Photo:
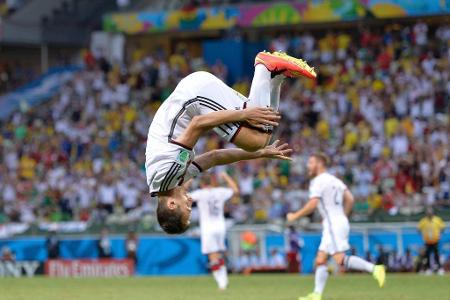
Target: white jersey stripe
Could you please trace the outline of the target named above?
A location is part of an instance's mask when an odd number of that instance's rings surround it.
[[[171,167],[169,171],[166,176],[161,185],[160,191],[166,191],[167,189],[167,187],[172,180],[174,175],[176,175],[176,171],[179,169],[180,165],[175,162],[174,162]]]
[[[335,249],[334,252],[337,252],[337,245],[334,233],[333,232],[332,226],[331,222],[330,217],[327,210],[323,200],[321,196],[320,199],[320,203],[321,203],[324,210],[325,216],[325,218],[328,224],[328,230],[330,234],[332,241],[334,249]]]
[[[169,143],[172,139],[172,137],[176,126],[178,122],[178,120],[183,114],[186,110],[187,106],[188,106],[194,103],[199,100],[196,98],[194,98],[189,100],[185,103],[184,103],[182,107],[175,117],[172,123],[169,135],[168,136]]]
[[[198,96],[196,97],[204,101],[208,101],[214,103],[215,105],[223,110],[227,110],[227,108],[226,108],[222,105],[215,101],[209,98],[207,98],[203,96]],[[240,124],[236,122],[232,123],[230,123],[238,127],[239,125],[240,127]]]

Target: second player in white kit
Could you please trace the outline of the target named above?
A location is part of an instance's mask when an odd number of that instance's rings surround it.
[[[319,250],[332,255],[340,252],[344,252],[350,249],[348,241],[349,233],[349,222],[344,210],[343,199],[344,201],[344,193],[347,189],[347,186],[339,179],[328,173],[322,173],[314,178],[310,183],[309,194],[309,199],[314,198],[319,198],[318,209],[322,218],[322,227],[323,227],[321,243],[319,247]]]
[[[224,203],[239,193],[237,185],[226,173],[222,173],[221,178],[227,183],[228,187],[218,187],[211,182],[211,178],[208,179],[204,178],[201,189],[196,190],[191,193],[191,196],[196,203],[199,211],[201,235],[201,250],[203,255],[208,255],[210,267],[212,273],[218,285],[219,289],[225,289],[228,283],[227,271],[222,253],[226,251],[225,239],[226,241],[226,226],[224,214]]]
[[[301,297],[300,300],[321,300],[323,291],[328,278],[328,271],[326,266],[329,256],[332,256],[335,261],[346,269],[356,270],[371,273],[378,282],[380,287],[384,286],[385,276],[385,271],[384,266],[377,266],[359,257],[352,255],[346,255],[346,251],[350,249],[349,242],[349,233],[350,229],[348,216],[351,212],[354,201],[353,196],[347,187],[341,180],[327,172],[328,158],[322,154],[314,154],[309,158],[307,167],[309,176],[311,179],[309,190],[309,200],[303,208],[296,212],[287,214],[287,220],[292,221],[311,214],[317,207],[322,218],[322,237],[316,258],[315,285],[314,292],[305,297]]]

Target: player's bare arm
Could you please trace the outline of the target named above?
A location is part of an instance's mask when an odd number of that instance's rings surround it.
[[[188,126],[183,132],[175,141],[189,147],[193,148],[201,136],[208,131],[217,126],[224,124],[236,122],[249,122],[253,127],[262,128],[266,125],[278,126],[278,122],[281,118],[278,112],[275,112],[272,108],[256,107],[241,110],[225,110],[213,112],[203,115],[194,116]]]
[[[229,188],[233,190],[233,196],[235,196],[239,195],[239,188],[237,184],[226,172],[222,172],[220,175],[221,178],[225,181]]]
[[[304,217],[312,213],[316,208],[319,202],[319,198],[315,197],[310,199],[309,200],[305,206],[296,212],[290,213],[287,214],[287,221],[291,222],[303,217]]]
[[[240,149],[224,149],[214,150],[203,154],[199,156],[193,161],[201,167],[203,171],[219,165],[224,165],[229,164],[240,161],[247,160],[257,159],[262,158],[266,158],[286,160],[292,160],[289,156],[292,152],[287,143],[279,145],[279,139],[272,144],[264,148],[254,152],[250,152]]]
[[[344,191],[344,196],[343,194],[344,200],[344,211],[347,216],[349,216],[352,211],[354,203],[354,198],[351,192],[348,189]]]

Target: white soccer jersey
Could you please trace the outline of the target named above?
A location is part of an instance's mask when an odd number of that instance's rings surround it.
[[[220,110],[238,110],[244,108],[247,98],[232,89],[212,74],[205,72],[195,72],[181,80],[174,91],[159,108],[150,126],[147,142],[146,153],[146,174],[151,193],[170,190],[197,175],[201,170],[196,166],[192,164],[195,154],[193,150],[174,141],[187,127],[194,116],[201,115]],[[227,140],[231,141],[239,129],[240,123],[232,123],[217,126],[214,131]]]
[[[323,231],[321,243],[318,249],[329,254],[334,254],[339,252],[343,252],[349,249],[348,239],[349,231],[349,222],[344,210],[344,192],[348,187],[339,179],[328,173],[322,173],[314,178],[310,183],[309,192],[309,198],[319,198],[318,208],[322,218]]]
[[[201,232],[202,252],[204,254],[225,251],[225,237],[226,227],[224,215],[224,203],[233,196],[233,189],[220,187],[218,188],[209,188],[196,190],[191,193],[191,197],[196,201],[198,206]]]

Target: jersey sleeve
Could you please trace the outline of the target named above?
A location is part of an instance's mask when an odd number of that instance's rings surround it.
[[[199,189],[195,190],[190,193],[189,193],[193,200],[197,202],[201,200],[202,198],[203,191]]]
[[[443,220],[439,217],[437,217],[437,225],[440,231],[444,229],[445,229],[445,224]]]
[[[229,188],[220,187],[215,189],[215,193],[217,193],[218,197],[219,198],[224,202],[232,198],[232,197],[234,193],[232,189],[230,188]]]
[[[309,189],[309,199],[314,198],[321,198],[322,196],[322,189],[319,182],[317,180],[313,180],[310,184]]]
[[[339,181],[339,186],[342,190],[343,191],[347,190],[348,188],[346,184],[341,180],[339,178],[338,183]]]
[[[184,182],[188,181],[189,179],[197,177],[202,171],[200,167],[196,164],[194,163],[190,163],[192,164],[189,164],[188,168],[184,177]]]

